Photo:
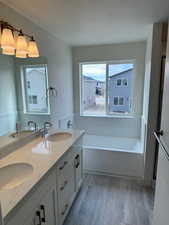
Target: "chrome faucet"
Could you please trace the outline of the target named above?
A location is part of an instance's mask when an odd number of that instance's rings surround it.
[[[36,133],[37,129],[37,125],[36,122],[32,121],[28,121],[27,125],[28,123],[28,126],[34,126],[34,130]]]
[[[48,130],[51,126],[52,128],[52,123],[48,122],[45,122],[44,125],[43,136],[46,137],[44,136],[48,134]]]

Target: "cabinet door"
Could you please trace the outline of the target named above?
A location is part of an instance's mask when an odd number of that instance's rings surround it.
[[[47,225],[58,225],[57,216],[57,199],[55,187],[48,192],[46,194],[40,204],[39,208],[41,216],[41,220],[42,224]]]
[[[75,158],[75,180],[76,192],[78,191],[82,183],[83,175],[83,153],[81,148],[76,155]]]
[[[58,177],[58,196],[59,208],[59,212],[60,224],[62,224],[66,216],[74,198],[75,194],[75,188],[74,171],[74,159],[70,161],[69,162],[65,169],[64,168],[64,173],[62,173],[62,176]]]
[[[35,214],[34,214],[30,215],[30,216],[27,220],[27,222],[22,225],[37,225],[40,221],[38,223],[38,219]]]
[[[169,220],[169,178],[169,161],[166,156],[166,154],[162,149],[160,146],[159,150],[158,167],[157,174],[157,178],[156,191],[155,198],[154,217],[154,225],[167,225]]]

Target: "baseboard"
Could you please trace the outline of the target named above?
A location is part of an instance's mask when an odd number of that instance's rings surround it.
[[[85,169],[84,172],[86,174],[98,175],[103,176],[107,176],[119,178],[138,181],[142,184],[147,186],[147,184],[145,182],[143,177],[131,176],[127,175],[123,175],[111,173],[103,171],[93,170]]]

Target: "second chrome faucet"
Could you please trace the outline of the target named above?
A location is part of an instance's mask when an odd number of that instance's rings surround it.
[[[45,122],[44,125],[43,132],[43,136],[47,135],[48,133],[49,128],[52,127],[52,123],[50,122]]]

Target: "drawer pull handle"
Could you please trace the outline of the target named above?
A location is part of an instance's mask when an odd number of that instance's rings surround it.
[[[64,169],[64,168],[67,164],[69,162],[65,161],[64,161],[63,165],[59,167],[60,170]]]
[[[43,215],[43,218],[42,216],[41,221],[45,223],[46,221],[46,217],[45,213],[46,215],[45,211],[45,207],[46,206],[42,205],[40,207],[42,211]]]
[[[61,191],[64,190],[65,186],[69,183],[68,182],[66,179],[64,182],[64,185],[61,187],[60,188]]]
[[[41,225],[41,218],[40,211],[37,211],[36,214],[38,218],[38,224],[36,225]]]
[[[80,164],[80,155],[78,155],[80,154],[76,155],[75,160],[75,168],[78,168]]]
[[[65,214],[68,207],[68,203],[67,205],[66,203],[65,208],[63,212],[61,212],[61,215],[64,215]]]

